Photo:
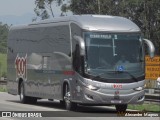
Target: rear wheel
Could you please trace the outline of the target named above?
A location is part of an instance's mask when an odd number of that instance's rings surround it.
[[[71,102],[70,97],[71,97],[69,85],[67,83],[64,88],[65,89],[64,94],[64,98],[65,106],[67,110],[76,110],[77,106],[77,104],[73,102]]]
[[[19,95],[20,97],[20,101],[25,104],[26,103],[36,103],[37,102],[37,98],[26,96],[25,93],[24,82],[21,82],[20,85],[20,91]]]
[[[28,99],[28,98],[29,97],[25,96],[24,91],[24,83],[22,81],[20,84],[20,92],[19,97],[20,95],[20,101],[23,103],[27,103]]]
[[[127,104],[123,104],[121,105],[115,105],[117,113],[118,112],[125,112],[127,108]]]

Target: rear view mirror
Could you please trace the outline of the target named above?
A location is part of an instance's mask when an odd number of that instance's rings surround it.
[[[78,42],[80,51],[80,55],[83,56],[85,55],[85,44],[84,40],[80,37],[78,36],[74,36],[74,39]]]
[[[148,52],[150,57],[153,58],[154,56],[155,48],[153,44],[150,40],[146,39],[143,39],[146,44],[147,44],[148,48]]]

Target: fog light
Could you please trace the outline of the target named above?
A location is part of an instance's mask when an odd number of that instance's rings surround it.
[[[87,94],[86,97],[93,100],[93,96]]]
[[[144,96],[141,96],[137,99],[140,100],[144,99]]]

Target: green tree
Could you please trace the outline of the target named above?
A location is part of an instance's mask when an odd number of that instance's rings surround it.
[[[50,17],[54,17],[54,13],[53,9],[52,4],[56,4],[58,6],[62,5],[62,4],[64,0],[35,0],[36,9],[35,7],[34,11],[38,17],[40,17],[42,19],[46,19]],[[64,11],[64,8],[63,9]]]
[[[98,8],[97,4],[98,4],[97,0],[71,0],[70,8],[73,13],[76,14],[94,14],[98,13]]]
[[[6,24],[4,24],[0,23],[0,53],[6,53],[7,51],[7,35],[8,37],[9,26]]]

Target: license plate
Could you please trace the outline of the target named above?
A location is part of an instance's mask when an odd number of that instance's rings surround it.
[[[122,103],[122,100],[111,100],[111,103]]]

